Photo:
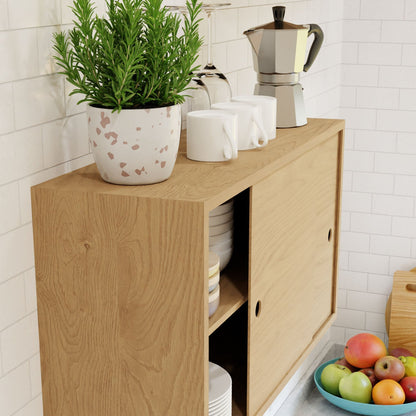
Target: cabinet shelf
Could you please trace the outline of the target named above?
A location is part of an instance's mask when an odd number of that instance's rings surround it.
[[[220,304],[216,312],[209,318],[209,336],[247,301],[247,279],[233,279],[230,272],[221,274],[220,293]]]

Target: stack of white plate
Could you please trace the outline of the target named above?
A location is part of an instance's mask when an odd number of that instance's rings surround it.
[[[220,274],[219,265],[220,261],[218,255],[210,250],[209,255],[209,269],[208,273],[209,277],[209,281],[208,285],[209,291],[209,298],[208,296],[209,304],[209,318],[215,313],[218,308],[220,300],[220,287],[219,283],[220,279]]]
[[[232,381],[228,372],[216,364],[209,362],[209,416],[232,416]]]
[[[222,271],[227,265],[231,258],[233,249],[233,239],[234,205],[234,200],[229,200],[211,211],[209,217],[209,250],[216,253],[220,259],[220,271]]]

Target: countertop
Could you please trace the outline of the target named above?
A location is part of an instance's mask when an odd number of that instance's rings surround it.
[[[314,370],[322,363],[334,358],[343,356],[343,345],[333,345],[322,359],[312,364],[306,373],[302,381],[295,387],[291,393],[283,403],[274,416],[350,416],[354,414],[346,411],[345,411],[329,403],[319,392],[314,384],[313,377]],[[416,411],[406,413],[406,416],[416,416]]]

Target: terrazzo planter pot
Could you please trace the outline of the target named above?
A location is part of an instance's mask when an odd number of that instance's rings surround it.
[[[121,110],[120,112],[88,105],[87,110],[89,138],[94,159],[102,179],[107,182],[122,185],[136,185],[153,184],[167,180],[171,175],[175,164],[178,150],[181,130],[181,105],[176,105],[158,108]]]

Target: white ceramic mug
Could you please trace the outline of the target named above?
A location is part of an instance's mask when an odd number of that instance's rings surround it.
[[[238,154],[238,146],[237,137],[238,121],[237,116],[228,112],[208,110],[202,110],[187,113],[187,157],[195,161],[216,162],[222,162],[237,158]]]
[[[262,95],[246,95],[244,96],[237,96],[232,98],[232,101],[252,104],[258,106],[260,111],[260,116],[267,135],[268,141],[272,140],[276,138],[276,123],[277,103],[277,99],[274,97]]]
[[[238,150],[247,150],[266,146],[268,142],[267,134],[260,119],[259,107],[248,103],[232,102],[226,102],[222,103],[217,103],[212,105],[211,109],[226,111],[238,115]]]

